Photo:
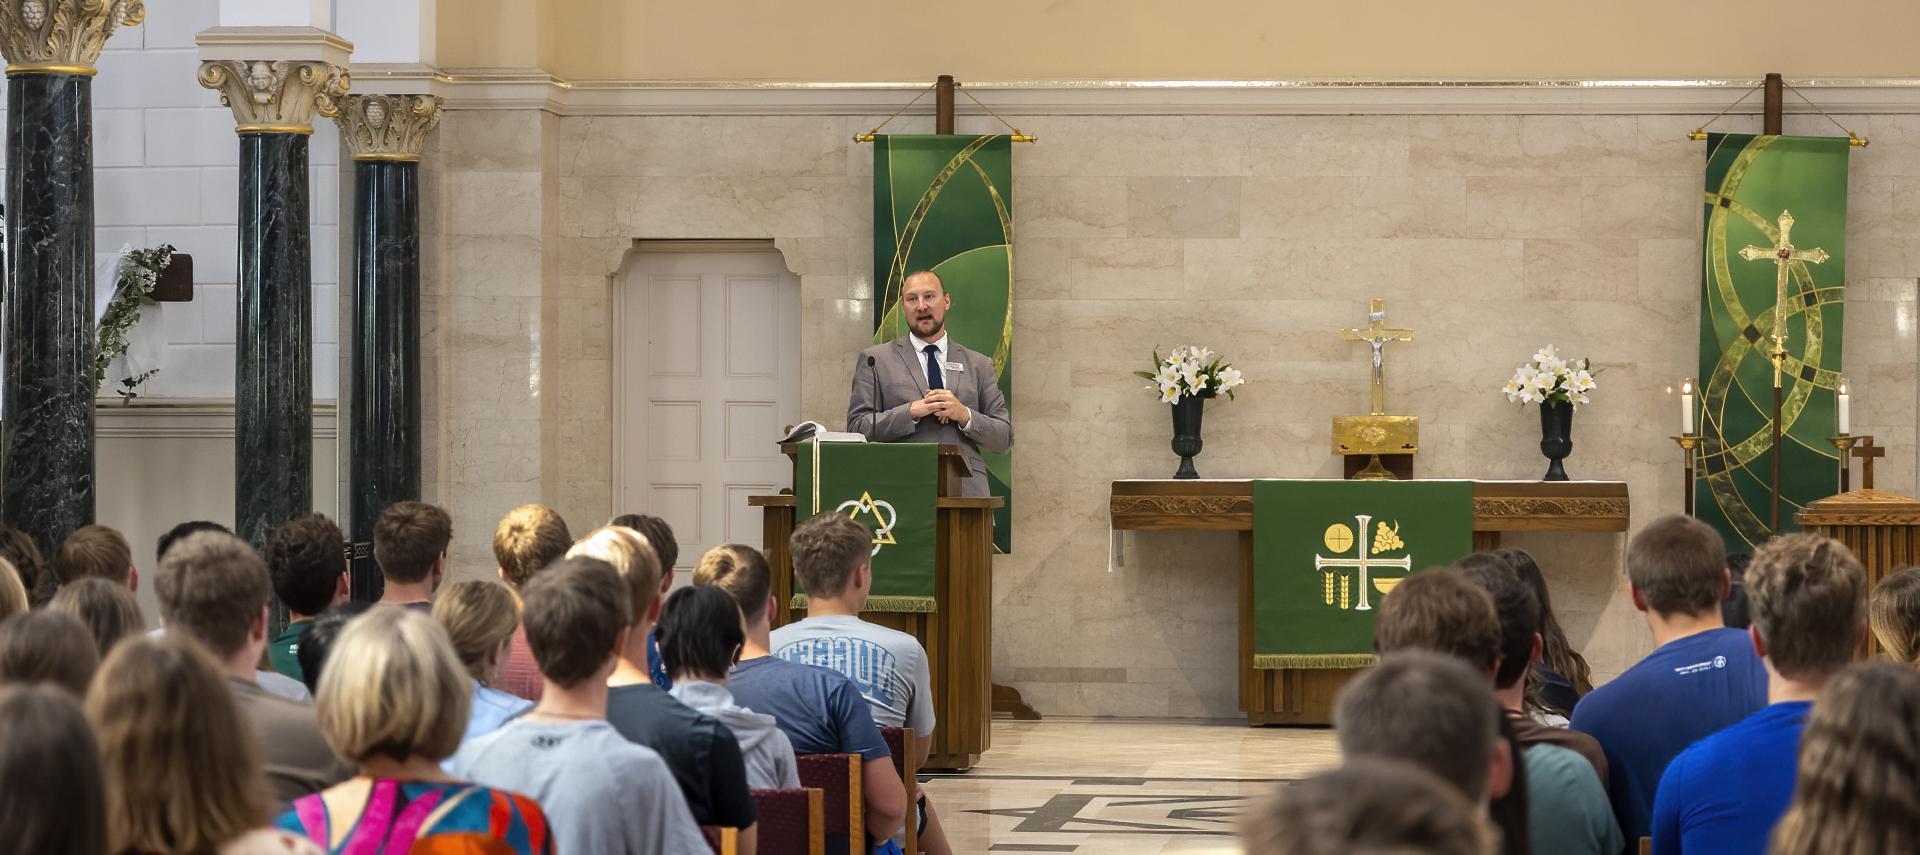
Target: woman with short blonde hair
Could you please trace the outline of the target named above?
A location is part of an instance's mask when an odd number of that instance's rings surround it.
[[[299,800],[277,821],[280,828],[301,833],[332,852],[399,855],[458,838],[488,837],[498,850],[523,855],[552,852],[548,824],[538,806],[526,797],[450,779],[439,765],[457,750],[467,727],[472,683],[445,630],[429,616],[398,606],[378,606],[348,623],[334,643],[318,685],[315,706],[318,727],[336,754],[358,765],[362,776]],[[423,818],[406,808],[423,800],[444,806]]]
[[[1920,671],[1892,663],[1870,663],[1851,666],[1829,682],[1810,712],[1800,743],[1795,793],[1788,809],[1773,831],[1770,850],[1775,855],[1856,855],[1908,851],[1920,837],[1920,788],[1914,773],[1920,766]]]
[[[233,701],[225,679],[208,653],[181,633],[163,637],[131,639],[117,646],[96,674],[86,698],[85,711],[98,737],[105,781],[109,851],[116,853],[247,853],[279,843],[282,852],[307,853],[316,851],[296,838],[266,829],[269,792],[254,741],[235,737],[251,727]]]
[[[1889,574],[1874,587],[1869,597],[1869,623],[1872,633],[1887,657],[1897,663],[1909,666],[1920,666],[1920,568],[1906,567]]]
[[[126,586],[101,578],[83,578],[62,586],[47,605],[50,610],[72,614],[86,624],[94,638],[99,655],[105,658],[119,641],[144,630],[145,621],[133,594]]]
[[[519,621],[518,609],[513,595],[504,584],[491,580],[463,580],[443,589],[436,595],[431,614],[447,633],[454,650],[472,681],[471,707],[463,742],[496,730],[534,704],[494,687]]]

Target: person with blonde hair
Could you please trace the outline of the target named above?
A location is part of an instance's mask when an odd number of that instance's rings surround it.
[[[8,562],[24,587],[31,607],[38,607],[44,604],[51,596],[56,584],[46,565],[43,555],[29,535],[17,528],[0,524],[0,560]]]
[[[1788,809],[1771,834],[1772,855],[1868,855],[1911,851],[1920,836],[1920,784],[1916,783],[1915,770],[1920,768],[1920,671],[1891,663],[1867,663],[1852,666],[1835,677],[1812,708],[1799,748],[1796,788]]]
[[[1338,768],[1287,785],[1242,818],[1242,839],[1247,855],[1345,855],[1356,852],[1428,853],[1432,855],[1490,855],[1497,850],[1492,829],[1472,802],[1432,772],[1408,762],[1378,757],[1355,757]]]
[[[654,750],[667,761],[697,824],[745,829],[756,825],[758,812],[751,797],[744,757],[737,739],[724,724],[681,703],[653,681],[648,664],[662,603],[659,584],[661,564],[649,541],[637,531],[620,526],[606,526],[591,532],[569,551],[567,558],[597,558],[613,566],[621,577],[630,605],[629,618],[632,623],[610,679],[606,718],[625,739]]]
[[[3,557],[0,557],[0,620],[30,610],[31,604],[26,586],[12,564]]]
[[[1893,662],[1911,667],[1920,666],[1920,568],[1906,567],[1889,574],[1874,587],[1869,600],[1869,625],[1885,656]]]
[[[459,748],[468,717],[472,684],[444,630],[426,614],[401,606],[378,606],[349,622],[333,645],[318,684],[316,711],[320,730],[334,753],[358,766],[359,776],[319,793],[300,798],[275,822],[279,828],[303,835],[329,852],[362,855],[406,855],[413,852],[481,851],[529,855],[554,852],[549,822],[539,806],[528,797],[452,779],[440,765]]]
[[[498,566],[498,575],[512,593],[517,606],[522,588],[542,569],[564,556],[572,545],[573,538],[564,519],[547,506],[535,503],[522,505],[510,511],[502,518],[493,535],[492,550]],[[539,701],[543,682],[527,641],[523,625],[513,632],[506,657],[500,668],[497,688],[530,701]]]
[[[68,613],[78,618],[87,626],[95,641],[98,654],[104,659],[118,642],[141,632],[145,626],[145,620],[132,592],[125,587],[104,579],[88,578],[63,585],[48,604],[49,610]]]
[[[240,736],[247,726],[226,688],[219,668],[199,645],[182,635],[132,639],[117,647],[99,671],[87,695],[85,710],[99,740],[105,781],[107,829],[112,853],[313,853],[318,850],[294,836],[267,828],[270,805],[260,759],[252,742]]]
[[[6,723],[0,734],[0,838],[9,852],[69,855],[106,855],[107,833],[105,794],[97,743],[76,698],[55,686],[24,685],[0,687],[0,720]]]
[[[513,595],[504,584],[490,580],[464,580],[441,590],[434,603],[431,616],[443,627],[473,684],[471,708],[463,743],[496,730],[509,720],[532,707],[534,703],[493,687],[510,642],[520,624],[518,608]]]

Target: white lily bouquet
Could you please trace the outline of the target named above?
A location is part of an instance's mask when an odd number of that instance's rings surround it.
[[[1530,403],[1553,405],[1566,404],[1576,407],[1590,402],[1589,393],[1597,387],[1587,358],[1571,360],[1560,357],[1555,347],[1549,344],[1536,353],[1531,362],[1519,367],[1503,389],[1509,400],[1524,405]]]
[[[1197,346],[1183,346],[1175,349],[1169,356],[1162,358],[1156,349],[1153,354],[1155,370],[1133,372],[1137,376],[1154,382],[1146,388],[1156,390],[1162,402],[1172,404],[1187,398],[1214,398],[1223,393],[1233,399],[1233,390],[1245,382],[1241,373],[1208,348]]]

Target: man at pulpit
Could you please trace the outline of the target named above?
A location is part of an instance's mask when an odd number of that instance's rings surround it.
[[[953,299],[933,272],[920,270],[904,280],[900,309],[911,334],[863,350],[855,362],[846,428],[875,442],[911,442],[953,444],[963,449],[971,471],[962,484],[961,495],[971,497],[990,496],[986,465],[980,451],[1003,453],[1011,448],[1013,437],[1009,411],[997,381],[992,359],[952,341],[944,322]]]

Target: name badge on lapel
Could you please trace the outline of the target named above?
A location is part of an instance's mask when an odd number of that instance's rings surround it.
[[[957,362],[944,362],[942,365],[945,371],[964,373],[965,369],[964,364]]]

